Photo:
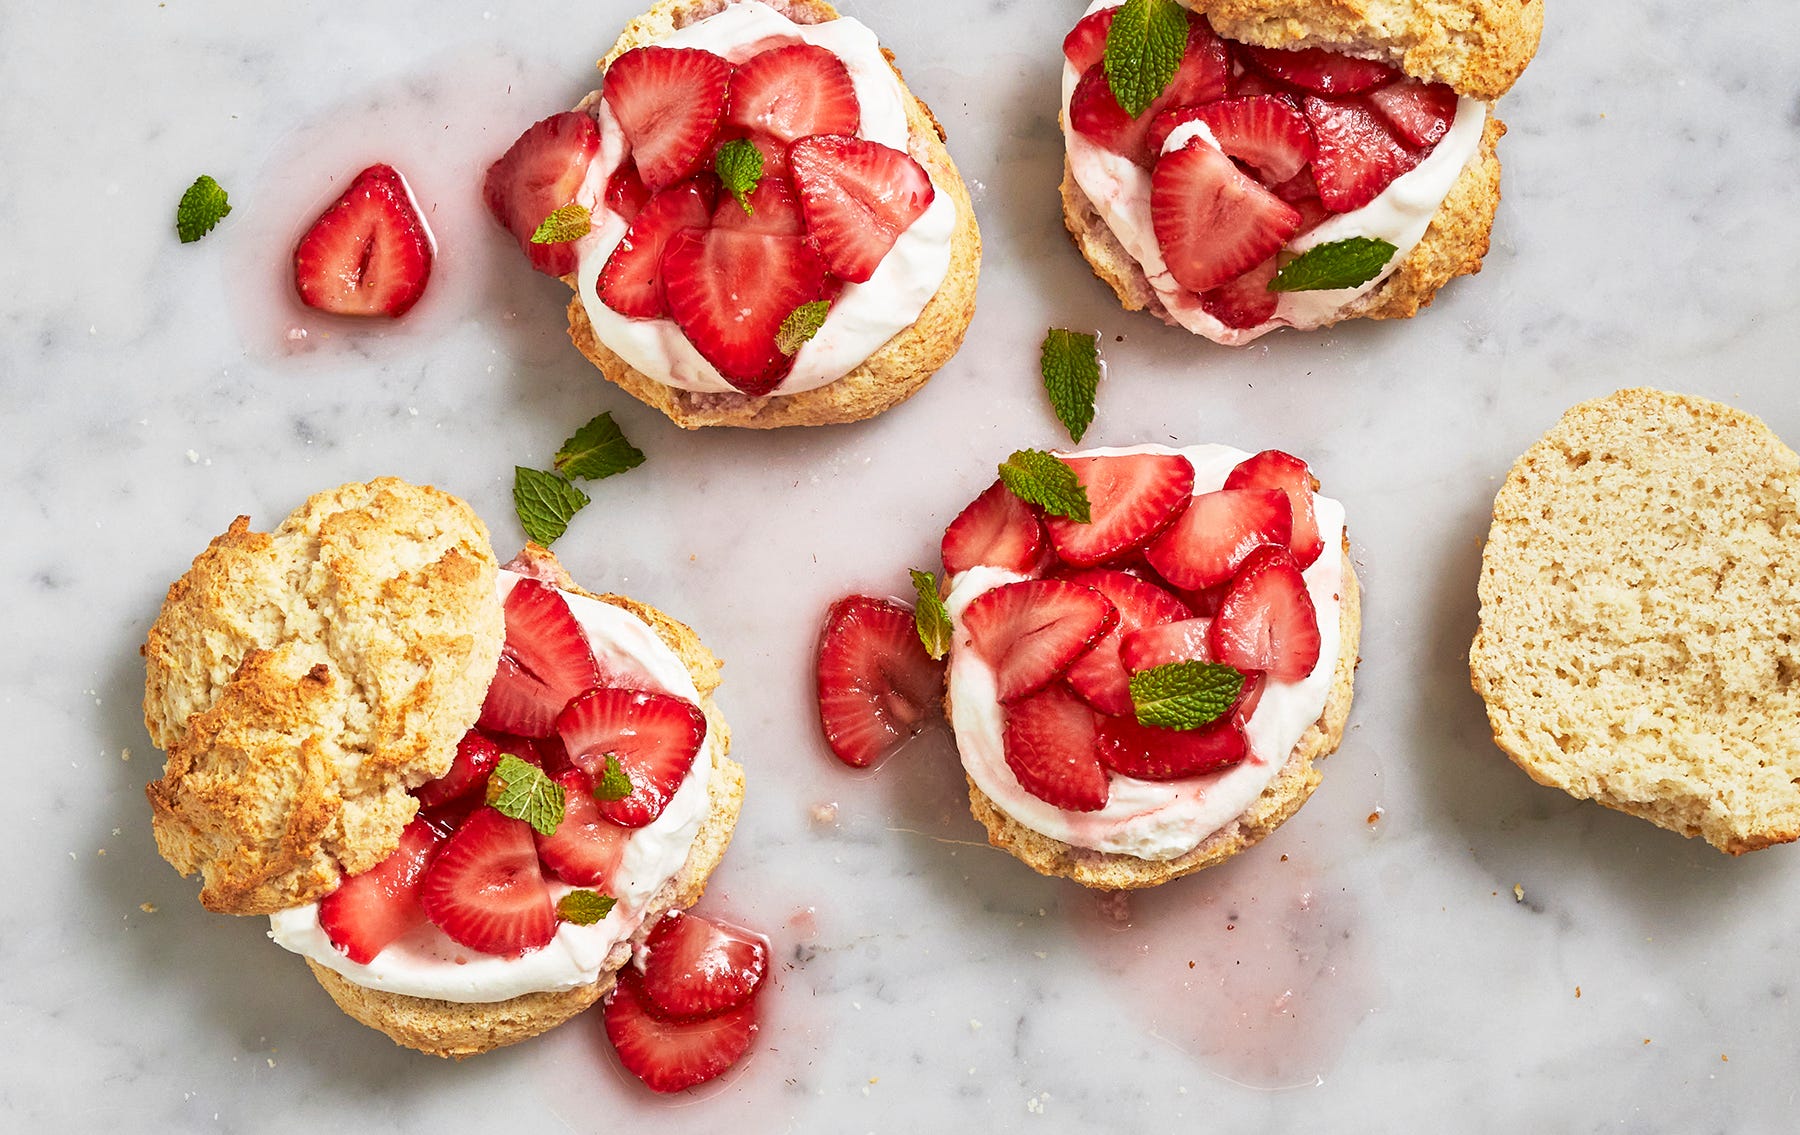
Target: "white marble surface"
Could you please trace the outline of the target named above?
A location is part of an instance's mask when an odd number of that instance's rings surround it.
[[[1791,1131],[1800,1028],[1793,1003],[1800,850],[1782,847],[1739,860],[1534,785],[1494,750],[1463,670],[1486,507],[1509,462],[1571,402],[1639,382],[1689,389],[1746,407],[1798,442],[1795,169],[1800,167],[1800,15],[1778,0],[1708,8],[1664,0],[1555,0],[1541,57],[1504,104],[1506,194],[1487,267],[1413,322],[1274,336],[1238,354],[1120,311],[1067,245],[1057,217],[1056,46],[1079,4],[845,1],[878,29],[943,122],[975,193],[988,248],[979,311],[963,353],[915,400],[876,422],[828,430],[685,435],[601,383],[561,336],[561,286],[527,271],[478,212],[477,171],[526,123],[579,95],[632,0],[530,6],[448,0],[297,6],[132,2],[0,6],[0,517],[11,648],[0,659],[10,756],[0,841],[10,880],[0,910],[0,1126],[12,1131],[430,1131],[456,1129],[829,1131],[1514,1130]],[[338,1014],[301,965],[264,939],[260,922],[208,915],[153,849],[141,787],[159,765],[139,720],[140,642],[168,581],[239,511],[269,525],[313,490],[382,473],[430,481],[470,498],[511,546],[510,467],[545,460],[572,427],[608,407],[650,457],[643,469],[603,485],[559,548],[586,583],[629,590],[690,620],[728,661],[723,703],[751,778],[744,820],[708,902],[773,933],[781,963],[766,1036],[742,1075],[672,1104],[648,1099],[612,1063],[595,1019],[460,1066],[410,1054]],[[1311,805],[1265,845],[1231,864],[1112,908],[982,846],[941,733],[871,777],[850,776],[826,757],[810,716],[810,645],[824,604],[849,589],[897,590],[1007,450],[1060,440],[1035,378],[1035,345],[1048,324],[1100,327],[1111,367],[1089,443],[1215,439],[1304,453],[1348,509],[1368,602],[1354,725]],[[396,162],[435,211],[441,276],[420,308],[389,336],[332,334],[279,304],[286,247],[338,179],[376,158]],[[238,210],[204,243],[180,247],[170,230],[175,199],[204,170],[227,185]],[[314,332],[301,352],[283,342],[295,321]]]

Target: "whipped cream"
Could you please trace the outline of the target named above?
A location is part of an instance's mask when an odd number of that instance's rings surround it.
[[[1362,208],[1335,216],[1290,242],[1287,248],[1300,253],[1324,243],[1355,237],[1382,238],[1398,249],[1380,274],[1358,288],[1282,293],[1274,317],[1259,326],[1243,329],[1228,327],[1203,308],[1198,295],[1181,287],[1168,271],[1152,225],[1150,209],[1151,172],[1085,138],[1070,127],[1069,104],[1080,76],[1065,57],[1063,69],[1062,123],[1072,175],[1121,245],[1139,264],[1162,305],[1180,326],[1224,345],[1244,345],[1281,326],[1310,330],[1336,320],[1349,305],[1381,284],[1415,248],[1465,167],[1477,156],[1488,110],[1485,102],[1460,96],[1451,128],[1419,165],[1394,180],[1380,195]],[[1177,151],[1197,136],[1217,149],[1217,142],[1201,123],[1188,123],[1171,132],[1161,152]],[[1094,0],[1088,13],[1117,6],[1117,0]]]
[[[962,762],[969,777],[1004,813],[1035,832],[1074,846],[1150,860],[1169,860],[1189,852],[1245,811],[1277,775],[1296,743],[1321,714],[1331,688],[1339,651],[1344,511],[1340,502],[1314,493],[1313,504],[1325,552],[1302,574],[1316,609],[1321,640],[1319,662],[1300,682],[1268,682],[1246,727],[1250,753],[1245,762],[1225,770],[1175,781],[1146,781],[1111,772],[1108,803],[1096,812],[1074,812],[1057,808],[1026,791],[1005,762],[1003,742],[1004,712],[998,700],[996,671],[974,650],[961,616],[971,601],[987,590],[1028,578],[1004,569],[979,565],[955,576],[946,602],[954,627],[949,669],[951,720]],[[1232,468],[1252,454],[1219,444],[1180,448],[1147,445],[1089,450],[1071,456],[1112,456],[1144,453],[1183,454],[1195,468],[1195,496],[1222,488]]]
[[[427,921],[390,945],[367,964],[355,963],[333,945],[319,921],[317,903],[273,914],[270,936],[280,945],[334,971],[358,986],[411,996],[459,1002],[494,1002],[533,992],[560,990],[593,983],[605,967],[609,955],[639,929],[651,898],[682,869],[695,838],[710,809],[709,786],[714,740],[710,724],[700,753],[660,817],[630,834],[610,893],[618,901],[606,918],[587,927],[561,921],[547,946],[514,959],[483,954],[458,945]],[[647,624],[630,612],[582,595],[562,592],[604,672],[699,704],[700,697],[684,664]],[[503,569],[498,576],[501,602],[522,576]],[[551,878],[550,889],[553,902],[575,888]]]
[[[933,202],[899,237],[867,282],[845,284],[821,329],[796,353],[793,368],[772,393],[791,394],[822,387],[851,371],[915,321],[942,282],[949,268],[957,205],[935,180]],[[636,370],[666,385],[701,393],[736,392],[670,319],[633,320],[607,307],[596,292],[600,272],[629,227],[626,219],[605,206],[606,184],[626,154],[621,127],[604,100],[595,95],[582,104],[600,124],[601,144],[577,199],[590,208],[595,229],[577,245],[579,294],[598,339]],[[862,112],[859,137],[906,152],[909,148],[905,95],[872,30],[846,16],[818,24],[797,24],[758,0],[744,0],[657,41],[660,46],[707,49],[735,64],[773,46],[801,41],[831,50],[846,65]]]

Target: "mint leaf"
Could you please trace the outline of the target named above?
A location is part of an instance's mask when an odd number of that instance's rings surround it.
[[[551,212],[540,224],[529,239],[532,244],[556,244],[570,242],[587,235],[592,229],[591,214],[587,208],[576,202],[570,202]]]
[[[572,516],[590,502],[590,498],[559,474],[516,466],[513,496],[516,513],[529,539],[538,544],[547,547],[564,533]]]
[[[716,152],[714,162],[715,170],[725,189],[733,195],[747,215],[754,211],[747,197],[756,187],[763,174],[763,158],[755,144],[747,139],[740,138],[723,143]]]
[[[931,659],[942,659],[950,647],[952,636],[952,622],[941,597],[936,576],[931,572],[915,569],[909,573],[918,598],[914,613],[917,633]]]
[[[1098,383],[1101,375],[1097,334],[1084,334],[1064,329],[1050,329],[1043,342],[1040,355],[1040,369],[1045,387],[1054,411],[1069,432],[1072,441],[1079,443],[1093,420]]]
[[[176,218],[176,228],[181,243],[195,242],[212,230],[231,210],[226,191],[209,175],[200,175],[184,192],[178,204]]]
[[[603,774],[593,788],[593,796],[597,801],[610,802],[625,799],[633,790],[633,785],[623,768],[616,754],[607,754]]]
[[[556,910],[559,917],[566,921],[583,926],[591,925],[604,919],[614,907],[616,900],[611,896],[584,889],[578,889],[565,894],[557,903]]]
[[[586,423],[561,445],[553,460],[554,469],[566,478],[588,480],[602,479],[634,468],[643,463],[644,455],[627,440],[609,412],[605,412]]]
[[[1379,275],[1398,250],[1394,244],[1378,238],[1353,237],[1316,246],[1282,266],[1267,290],[1278,292],[1343,289],[1358,287]]]
[[[1090,506],[1086,491],[1071,468],[1052,454],[1038,450],[1025,449],[1014,452],[999,468],[999,478],[1013,494],[1028,503],[1040,506],[1049,514],[1067,517],[1079,523],[1089,523],[1091,519]]]
[[[564,816],[565,804],[564,789],[535,766],[512,754],[502,756],[489,776],[486,793],[486,802],[504,815],[527,822],[533,829],[545,836],[553,835]]]
[[[1107,82],[1120,107],[1134,119],[1141,116],[1174,77],[1187,48],[1188,26],[1186,10],[1174,0],[1128,0],[1118,8],[1108,32],[1103,57]]]
[[[1212,723],[1231,709],[1243,687],[1244,675],[1231,666],[1215,662],[1183,661],[1154,667],[1132,675],[1129,680],[1129,689],[1140,724],[1176,730],[1193,730]]]
[[[777,332],[776,345],[783,355],[792,356],[808,341],[812,339],[825,321],[829,310],[829,301],[821,299],[805,303],[796,308],[785,318]]]

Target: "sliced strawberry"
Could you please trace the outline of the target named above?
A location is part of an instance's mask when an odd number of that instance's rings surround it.
[[[1292,508],[1292,527],[1288,547],[1302,571],[1318,559],[1324,548],[1314,511],[1313,496],[1320,484],[1305,462],[1280,450],[1268,450],[1254,455],[1237,465],[1226,478],[1224,488],[1279,489],[1287,494]]]
[[[920,640],[912,611],[892,601],[851,595],[832,604],[819,640],[816,685],[822,726],[827,742],[835,756],[852,767],[867,767],[886,757],[922,729],[943,695],[944,663],[931,659]]]
[[[1270,186],[1272,192],[1285,201],[1296,205],[1303,200],[1312,199],[1316,200],[1318,195],[1318,186],[1309,169],[1302,169],[1293,178]]]
[[[557,716],[572,696],[600,682],[600,671],[585,636],[562,595],[553,587],[534,579],[521,579],[514,585],[504,604],[506,630],[498,670],[489,689],[478,724],[484,730],[538,737],[550,735]]]
[[[1231,78],[1230,46],[1215,32],[1207,18],[1191,10],[1188,14],[1188,38],[1182,61],[1157,105],[1149,110],[1151,115],[1169,106],[1194,105],[1213,101],[1227,96]]]
[[[367,965],[386,947],[427,919],[418,899],[420,884],[443,838],[426,820],[416,818],[403,829],[397,849],[370,870],[343,880],[338,888],[319,902],[318,921],[330,940],[354,962]]]
[[[1095,646],[1117,623],[1118,611],[1104,595],[1091,588],[1061,580],[1026,580],[993,588],[975,597],[963,612],[962,621],[977,653],[995,669],[999,699],[1007,704],[1035,693],[1065,673],[1076,660]]]
[[[1084,16],[1066,36],[1063,42],[1063,53],[1078,75],[1084,73],[1091,67],[1103,61],[1106,38],[1117,10],[1113,7],[1107,7]]]
[[[1147,168],[1155,162],[1165,132],[1154,147],[1149,143],[1153,125],[1165,109],[1214,101],[1225,95],[1231,77],[1227,47],[1204,19],[1190,12],[1187,47],[1178,70],[1164,90],[1135,120],[1119,105],[1106,78],[1102,58],[1104,50],[1103,35],[1096,61],[1083,68],[1070,102],[1069,126],[1091,140]],[[1107,11],[1108,25],[1113,12]]]
[[[634,164],[627,158],[617,167],[609,178],[604,200],[606,207],[629,222],[633,221],[650,199],[650,193],[644,186]]]
[[[1213,723],[1195,730],[1174,730],[1142,725],[1133,716],[1101,718],[1097,730],[1097,749],[1101,762],[1114,772],[1141,780],[1164,781],[1201,775],[1241,763],[1249,754],[1245,734],[1233,716],[1228,714]]]
[[[764,176],[746,197],[751,209],[747,211],[730,193],[720,193],[711,221],[712,227],[788,236],[804,236],[806,231],[804,215],[790,184],[782,177]]]
[[[1443,83],[1428,84],[1409,78],[1402,79],[1371,91],[1366,96],[1399,135],[1414,147],[1428,148],[1440,141],[1449,130],[1457,110],[1457,95],[1453,88]]]
[[[1053,685],[1008,707],[1003,736],[1004,759],[1021,786],[1037,798],[1068,811],[1096,811],[1106,806],[1110,782],[1097,754],[1095,713],[1083,702],[1062,685]]]
[[[1384,64],[1343,55],[1320,48],[1307,48],[1295,50],[1245,46],[1243,54],[1267,75],[1316,94],[1333,95],[1352,94],[1375,87],[1396,77],[1398,72]]]
[[[1207,588],[1229,581],[1252,550],[1267,544],[1285,549],[1292,532],[1292,508],[1285,493],[1279,490],[1233,489],[1199,495],[1175,524],[1148,547],[1147,556],[1155,570],[1176,587],[1187,589]]]
[[[659,1016],[678,1019],[707,1018],[746,1003],[756,991],[766,973],[769,943],[760,935],[729,923],[717,922],[679,911],[670,911],[651,928],[640,953],[642,964],[642,991]]]
[[[1330,99],[1307,95],[1303,103],[1306,115],[1313,127],[1318,149],[1312,167],[1324,207],[1336,213],[1350,212],[1370,202],[1398,177],[1418,164],[1419,157],[1404,147],[1364,99]]]
[[[1317,196],[1300,199],[1291,203],[1301,215],[1301,226],[1296,236],[1304,235],[1333,217],[1337,215],[1326,208]]]
[[[607,756],[616,756],[633,789],[629,795],[617,801],[597,801],[597,810],[606,820],[630,828],[642,827],[658,817],[690,770],[705,740],[706,722],[703,712],[685,699],[650,691],[601,687],[589,690],[572,700],[556,720],[556,728],[573,763],[597,783],[604,774]]]
[[[1103,63],[1094,63],[1083,73],[1072,93],[1068,112],[1070,128],[1099,146],[1128,158],[1138,165],[1148,166],[1154,158],[1147,141],[1151,124],[1156,120],[1148,113],[1134,120],[1119,104],[1106,79]]]
[[[685,229],[705,229],[712,219],[716,179],[702,176],[677,183],[652,196],[637,215],[603,267],[596,286],[601,300],[610,308],[628,317],[643,319],[660,318],[668,313],[661,259],[671,237]]]
[[[799,306],[827,296],[826,264],[804,238],[730,229],[688,230],[676,233],[667,246],[662,261],[665,290],[670,313],[690,341],[733,387],[749,395],[763,395],[775,388],[791,367],[794,359],[779,352],[775,337],[783,321]]]
[[[1201,306],[1227,327],[1242,329],[1254,328],[1266,322],[1275,315],[1279,302],[1279,294],[1269,289],[1280,267],[1277,258],[1273,256],[1251,270],[1219,286],[1201,294]]]
[[[941,555],[947,573],[954,575],[978,565],[987,565],[1025,574],[1034,571],[1043,561],[1047,540],[1043,525],[1034,509],[997,480],[960,513],[946,529],[941,545]]]
[[[515,755],[541,769],[552,778],[557,777],[574,767],[570,761],[560,739],[553,733],[546,737],[534,738],[510,734],[497,733],[492,736],[502,755]]]
[[[1140,628],[1186,620],[1190,610],[1171,593],[1137,576],[1111,569],[1086,569],[1063,574],[1062,579],[1095,589],[1108,598],[1118,611],[1118,623],[1088,652],[1077,659],[1064,676],[1072,690],[1098,712],[1114,715],[1135,715],[1135,707],[1129,691],[1129,675],[1122,661],[1121,641]]]
[[[605,72],[602,93],[606,103],[618,120],[643,183],[652,194],[700,171],[711,153],[711,145],[722,118],[727,87],[733,68],[724,58],[704,50],[651,46],[632,49],[617,57]]]
[[[483,194],[487,208],[496,221],[511,232],[537,271],[560,277],[575,271],[576,255],[573,243],[533,244],[530,238],[550,213],[574,200],[600,145],[600,133],[592,115],[573,111],[553,115],[529,127],[486,172]],[[635,167],[630,180],[637,181]]]
[[[725,122],[747,133],[770,137],[784,144],[811,135],[855,135],[861,124],[861,110],[849,72],[838,56],[827,48],[801,43],[765,51],[742,62],[731,76],[727,93]]]
[[[1128,674],[1134,674],[1160,666],[1186,661],[1215,661],[1212,654],[1210,631],[1212,619],[1208,617],[1196,617],[1145,625],[1122,637],[1119,646],[1120,663]]]
[[[1072,566],[1088,566],[1111,561],[1140,546],[1169,525],[1185,509],[1192,498],[1194,471],[1188,460],[1179,454],[1141,454],[1063,458],[1085,489],[1090,505],[1090,523],[1083,524],[1061,516],[1046,517],[1045,524],[1058,557]]]
[[[744,1055],[758,1030],[754,999],[712,1017],[691,1021],[668,1020],[658,1016],[643,990],[643,977],[629,964],[617,973],[617,983],[605,1002],[604,1028],[624,1067],[655,1092],[670,1093],[692,1087],[720,1075]]]
[[[446,842],[428,868],[418,894],[420,904],[430,921],[457,943],[482,953],[514,957],[547,944],[555,934],[556,918],[549,890],[541,872],[530,825],[483,806],[472,813]]]
[[[429,280],[435,252],[432,238],[400,174],[390,166],[378,163],[359,172],[345,191],[313,223],[293,251],[294,281],[300,298],[306,305],[335,314],[357,316],[385,315],[396,318],[406,313],[422,296]]]
[[[1285,546],[1256,548],[1244,561],[1226,593],[1212,628],[1212,646],[1217,659],[1244,671],[1263,670],[1271,680],[1294,682],[1305,678],[1319,662],[1321,646],[1316,610],[1300,570]]]
[[[1170,585],[1170,589],[1187,604],[1196,616],[1210,618],[1215,617],[1228,584],[1220,584],[1209,588],[1183,589]]]
[[[1240,65],[1240,70],[1232,78],[1229,85],[1229,92],[1232,97],[1251,97],[1264,96],[1282,99],[1296,110],[1300,109],[1300,95],[1292,87],[1269,78],[1252,66]],[[1240,54],[1245,50],[1244,45],[1237,45]]]
[[[906,152],[843,134],[806,137],[789,147],[789,164],[811,236],[834,275],[851,282],[866,282],[898,238],[931,204],[936,192],[924,168]]]
[[[485,788],[487,777],[499,760],[502,751],[492,738],[471,729],[459,740],[451,766],[443,776],[420,785],[412,791],[422,807],[436,808],[461,799]]]
[[[1151,173],[1151,223],[1170,272],[1183,287],[1202,293],[1233,279],[1273,256],[1298,230],[1300,214],[1245,174],[1225,155],[1198,137],[1179,150],[1162,156]]]
[[[1311,129],[1304,115],[1290,101],[1270,96],[1227,98],[1195,107],[1183,107],[1162,113],[1152,129],[1152,144],[1160,151],[1160,143],[1174,127],[1189,122],[1203,123],[1225,154],[1257,168],[1269,185],[1293,179],[1313,157],[1315,147]]]
[[[613,882],[632,830],[616,824],[602,816],[593,795],[593,782],[580,769],[571,769],[554,778],[565,791],[564,817],[551,836],[533,831],[540,861],[561,880],[578,887],[603,887]]]

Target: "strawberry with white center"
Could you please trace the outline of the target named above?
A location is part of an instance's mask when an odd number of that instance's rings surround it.
[[[1157,161],[1151,180],[1150,217],[1169,272],[1182,287],[1203,293],[1235,278],[1271,258],[1299,231],[1299,212],[1240,170],[1222,151],[1197,138]]]
[[[632,318],[656,318],[669,314],[663,271],[663,254],[672,236],[685,229],[704,230],[712,221],[716,191],[712,178],[693,178],[670,186],[645,201],[604,266],[597,286],[601,300],[614,310]]]
[[[680,1091],[715,1078],[736,1063],[747,1051],[757,1031],[757,1004],[754,998],[715,1015],[694,1020],[679,1020],[660,1015],[643,990],[644,979],[629,965],[619,973],[616,986],[605,1003],[604,1028],[624,1067],[651,1089],[665,1094]]]
[[[489,808],[477,809],[443,845],[426,872],[418,893],[419,903],[429,920],[453,941],[481,953],[513,957],[545,946],[555,934],[556,916],[550,892],[542,874],[530,825]]]
[[[1052,685],[1011,705],[1006,716],[1004,751],[1006,764],[1021,785],[1034,796],[1058,808],[1075,812],[1094,811],[1104,807],[1110,791],[1107,777],[1098,755],[1095,712],[1064,686]]]
[[[1186,661],[1216,661],[1211,648],[1211,616],[1206,616],[1143,625],[1121,637],[1118,651],[1120,664],[1128,674],[1149,670],[1157,666]]]
[[[413,792],[424,809],[441,808],[470,798],[485,787],[488,776],[500,759],[501,750],[494,738],[472,729],[458,743],[451,767],[443,776],[419,786]]]
[[[763,155],[765,173],[780,174],[787,169],[787,149],[792,142],[813,135],[855,135],[863,116],[848,69],[834,53],[817,45],[802,43],[779,47],[754,55],[735,70],[728,85],[725,119],[727,127],[754,141]]]
[[[1118,624],[1118,611],[1107,597],[1093,588],[1062,580],[1044,579],[1005,585],[983,593],[964,610],[962,620],[973,650],[990,663],[996,673],[998,699],[1008,704],[1036,693],[1061,676]]]
[[[1248,756],[1247,741],[1243,729],[1229,716],[1195,730],[1176,730],[1146,726],[1127,716],[1102,717],[1097,730],[1097,752],[1102,763],[1114,772],[1141,780],[1166,781],[1198,776],[1240,763]]]
[[[424,819],[415,819],[403,830],[396,850],[370,870],[349,878],[319,903],[319,921],[329,939],[353,961],[365,965],[393,942],[427,920],[418,896],[426,873],[444,838]]]
[[[666,246],[661,263],[664,289],[672,318],[699,351],[733,387],[751,396],[772,392],[794,362],[777,345],[777,331],[796,308],[827,297],[828,267],[805,237],[724,228],[688,229],[675,233]]]
[[[945,570],[953,576],[978,565],[992,565],[1023,574],[1040,566],[1047,549],[1048,537],[1036,512],[997,480],[958,514],[945,531],[940,550]]]
[[[571,244],[535,244],[530,239],[552,211],[574,202],[600,146],[600,131],[590,114],[566,111],[546,118],[527,129],[485,173],[483,200],[494,219],[511,232],[535,269],[553,276],[565,276],[576,268],[576,254]],[[608,189],[609,202],[616,196],[620,206],[640,205],[648,195],[634,167],[616,179],[617,185]]]
[[[1092,649],[1076,660],[1064,676],[1070,688],[1093,708],[1107,715],[1129,715],[1135,712],[1128,686],[1129,676],[1121,650],[1123,638],[1144,628],[1186,620],[1191,612],[1178,598],[1153,583],[1122,571],[1107,569],[1087,569],[1070,572],[1060,578],[1091,588],[1106,596],[1118,611],[1118,622]]]
[[[603,778],[609,758],[615,758],[632,786],[629,794],[618,800],[598,800],[597,810],[606,820],[635,829],[656,820],[691,769],[706,737],[706,719],[697,706],[681,698],[640,690],[600,687],[588,690],[570,701],[555,723],[572,762],[597,783]]]
[[[615,877],[624,856],[631,829],[612,822],[601,814],[595,799],[593,781],[579,769],[570,769],[554,779],[564,792],[564,816],[551,835],[534,832],[539,860],[560,879],[575,886],[607,888]]]
[[[1088,23],[1103,13],[1092,14],[1065,41],[1065,54],[1082,74],[1069,103],[1069,127],[1142,166],[1154,165],[1157,152],[1147,142],[1157,118],[1165,108],[1196,105],[1219,99],[1226,94],[1230,75],[1228,49],[1204,18],[1190,12],[1183,57],[1167,86],[1143,113],[1133,118],[1118,102],[1107,77],[1103,60],[1105,37],[1111,26],[1111,10],[1104,22]],[[1077,57],[1096,61],[1080,69]]]
[[[1168,582],[1182,589],[1203,589],[1229,582],[1251,551],[1263,545],[1287,546],[1292,532],[1292,506],[1285,492],[1277,489],[1225,489],[1196,496],[1183,516],[1147,548],[1146,556],[1153,568]]]
[[[1227,591],[1211,629],[1212,653],[1221,661],[1244,671],[1264,671],[1272,680],[1293,682],[1308,677],[1320,659],[1321,639],[1315,606],[1308,594],[1302,572],[1286,548],[1264,546],[1245,559]]]
[[[922,729],[943,693],[943,664],[928,656],[917,633],[913,612],[895,602],[852,595],[831,605],[819,642],[816,678],[817,695],[825,737],[834,755],[852,767],[863,768],[879,762]]]
[[[799,140],[789,148],[789,164],[811,237],[834,275],[849,282],[867,282],[903,231],[927,211],[936,192],[924,168],[906,152],[847,135],[818,135]]]
[[[1323,95],[1348,95],[1368,90],[1394,79],[1394,70],[1387,65],[1314,48],[1294,50],[1248,46],[1242,49],[1242,57],[1269,76],[1295,87]]]
[[[400,317],[424,295],[435,256],[435,244],[402,176],[390,166],[378,163],[359,172],[344,192],[312,223],[293,253],[294,282],[300,298],[307,305],[336,315]]]
[[[1418,164],[1419,158],[1396,138],[1379,114],[1365,101],[1308,96],[1303,101],[1304,111],[1313,128],[1317,146],[1313,170],[1323,205],[1332,212],[1348,212],[1368,204],[1392,181]]]
[[[711,154],[712,144],[723,115],[727,86],[733,72],[732,65],[713,53],[701,50],[649,46],[624,52],[607,69],[602,94],[631,147],[632,159],[645,188],[653,193],[702,171]]]
[[[548,737],[568,700],[600,682],[601,675],[585,635],[557,589],[533,579],[520,579],[505,600],[506,631],[498,671],[490,687],[479,722],[482,729],[533,737]]]
[[[768,940],[744,928],[678,911],[664,915],[650,931],[639,956],[642,964],[643,992],[658,1015],[685,1020],[709,1017],[742,1005],[756,993],[767,971]]]
[[[1255,455],[1236,466],[1225,481],[1225,489],[1278,489],[1287,494],[1291,508],[1291,526],[1288,547],[1302,571],[1316,561],[1324,549],[1313,505],[1313,497],[1320,484],[1303,461],[1282,451],[1268,450]]]
[[[1072,566],[1089,566],[1112,561],[1144,544],[1176,520],[1192,500],[1193,468],[1180,455],[1136,454],[1125,456],[1073,457],[1063,458],[1083,487],[1090,505],[1090,521],[1081,524],[1062,516],[1047,516],[1045,523],[1058,558]]]

